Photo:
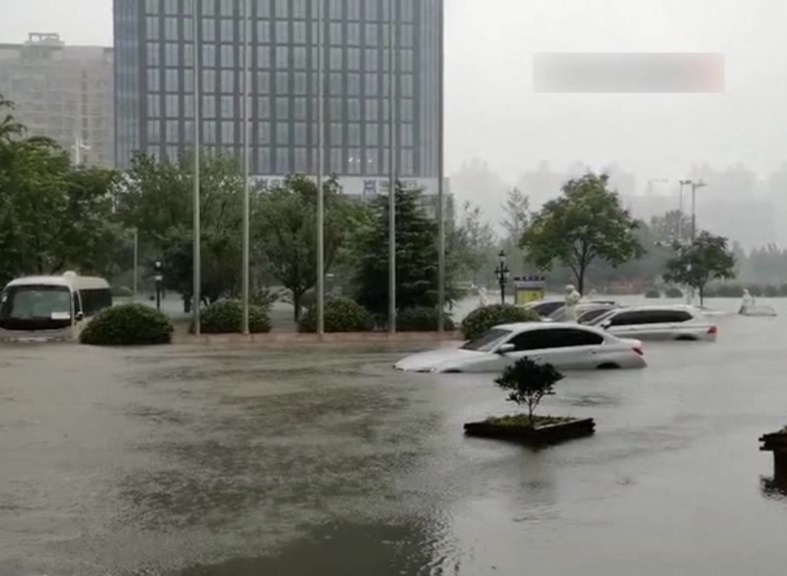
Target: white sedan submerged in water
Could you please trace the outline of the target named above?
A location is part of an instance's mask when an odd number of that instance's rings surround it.
[[[461,348],[450,348],[416,354],[405,358],[394,365],[397,370],[431,373],[498,373],[521,357],[528,357],[538,362],[549,363],[559,370],[583,370],[625,368],[641,368],[646,366],[641,342],[637,340],[622,339],[598,329],[571,323],[549,323],[528,322],[496,326],[477,339],[466,343]]]

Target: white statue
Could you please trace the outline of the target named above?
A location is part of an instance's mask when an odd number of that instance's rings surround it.
[[[581,301],[581,295],[578,293],[573,285],[566,285],[565,308],[565,322],[577,322],[576,306]]]
[[[755,305],[755,301],[748,289],[744,289],[743,294],[742,302],[739,311],[740,314],[744,314]]]
[[[480,287],[479,289],[478,287],[479,305],[480,307],[484,307],[489,305],[489,301],[487,295],[487,291],[485,287]]]

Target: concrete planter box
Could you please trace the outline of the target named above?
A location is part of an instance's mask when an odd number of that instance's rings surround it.
[[[554,444],[573,439],[593,435],[595,431],[595,423],[593,419],[535,417],[536,421],[535,426],[531,426],[526,423],[526,417],[491,418],[481,422],[465,423],[464,428],[466,436],[500,439],[519,442],[532,446],[544,446]],[[521,419],[521,423],[514,420]]]

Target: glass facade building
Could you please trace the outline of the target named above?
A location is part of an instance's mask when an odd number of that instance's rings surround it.
[[[249,22],[250,118],[251,173],[259,177],[281,177],[295,172],[316,175],[318,156],[318,3],[323,2],[324,142],[324,173],[350,177],[383,178],[389,175],[391,111],[393,101],[395,168],[400,179],[437,179],[438,153],[442,0],[249,0],[250,17],[244,21],[245,0],[114,0],[115,36],[116,154],[119,167],[126,168],[134,151],[175,158],[195,145],[194,70],[199,69],[201,144],[203,150],[221,150],[241,156],[244,142],[244,22]],[[197,11],[198,50],[195,54],[194,7]],[[391,29],[394,35],[393,74],[389,49]]]

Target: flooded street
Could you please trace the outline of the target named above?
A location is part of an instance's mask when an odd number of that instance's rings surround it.
[[[772,471],[772,455],[758,452],[758,436],[787,424],[787,302],[775,301],[781,318],[717,317],[720,334],[718,343],[652,343],[645,348],[650,367],[640,371],[570,373],[539,412],[596,418],[596,436],[536,452],[512,444],[463,438],[462,423],[514,410],[492,383],[492,375],[425,375],[394,373],[390,365],[405,353],[308,350],[282,352],[250,347],[107,350],[69,345],[9,345],[0,347],[0,575],[157,575],[164,576],[492,574],[678,575],[783,576],[787,560],[787,498],[765,495],[763,487]],[[738,302],[710,302],[732,311]]]

